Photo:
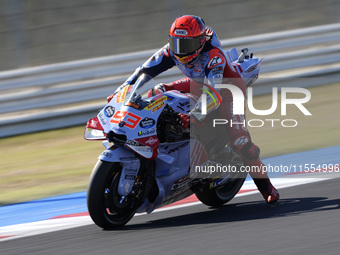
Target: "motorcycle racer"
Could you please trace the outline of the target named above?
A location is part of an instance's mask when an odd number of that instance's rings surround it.
[[[279,199],[279,194],[276,188],[271,183],[267,174],[263,169],[264,165],[259,157],[260,153],[259,147],[252,142],[250,135],[247,129],[244,115],[233,115],[233,97],[231,92],[227,89],[218,89],[214,88],[214,84],[232,84],[238,87],[246,96],[246,85],[239,72],[232,64],[230,59],[224,52],[216,33],[211,27],[206,26],[204,21],[200,17],[192,15],[184,15],[177,18],[173,23],[170,29],[169,36],[169,42],[159,50],[132,74],[123,85],[135,82],[141,74],[146,74],[154,77],[176,65],[176,66],[188,77],[168,84],[159,84],[149,91],[149,97],[170,90],[177,90],[186,92],[201,96],[202,92],[202,84],[210,83],[209,88],[219,95],[215,95],[221,98],[222,104],[218,103],[213,105],[214,98],[207,96],[207,114],[214,110],[218,110],[225,119],[232,120],[235,125],[226,125],[233,149],[240,155],[246,165],[256,170],[250,171],[251,177],[267,203],[276,203]],[[179,121],[183,128],[187,128],[192,122],[197,122],[204,119],[204,115],[200,114],[200,108],[190,116],[183,114],[179,114]],[[107,98],[109,102],[113,95]]]

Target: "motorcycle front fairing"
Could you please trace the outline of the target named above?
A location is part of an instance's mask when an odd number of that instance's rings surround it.
[[[140,166],[140,162],[135,153],[147,159],[153,159],[157,157],[159,141],[157,135],[157,120],[163,109],[168,98],[162,95],[151,98],[142,98],[148,88],[155,84],[149,83],[145,86],[150,77],[142,76],[132,85],[125,85],[118,88],[110,102],[98,113],[97,117],[89,120],[87,124],[84,136],[86,140],[108,140],[114,143],[112,147],[106,142],[104,143],[106,150],[99,156],[99,160],[110,162],[119,162],[122,166],[122,170],[118,193],[122,196],[128,195],[131,191]]]
[[[97,117],[90,119],[86,126],[84,138],[88,140],[108,140],[115,143],[111,146],[107,141],[103,142],[106,149],[97,159],[108,162],[119,162],[122,167],[118,190],[119,195],[126,196],[131,192],[133,186],[140,167],[140,161],[136,156],[135,152],[146,158],[153,158],[157,156],[158,152],[157,147],[159,142],[156,135],[156,122],[152,119],[142,119],[141,110],[152,103],[145,100],[141,100],[141,95],[139,95],[137,89],[142,87],[145,78],[141,77],[134,85],[127,85],[119,87],[110,102],[98,113]]]

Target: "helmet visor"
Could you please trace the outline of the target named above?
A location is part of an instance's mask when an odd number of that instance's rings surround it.
[[[191,38],[185,38],[171,37],[171,35],[169,40],[170,44],[170,50],[176,54],[180,55],[181,54],[188,54],[193,52],[199,49],[202,45],[202,36]]]

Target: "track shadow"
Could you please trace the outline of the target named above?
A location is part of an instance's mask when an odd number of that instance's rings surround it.
[[[212,208],[210,207],[208,211],[194,213],[154,220],[143,223],[133,224],[114,230],[127,230],[150,229],[164,228],[180,226],[198,225],[202,224],[236,222],[278,217],[282,217],[304,213],[334,210],[340,209],[340,199],[329,200],[327,197],[310,197],[308,198],[300,198],[282,199],[274,206],[268,206],[263,201],[229,204],[216,208]]]

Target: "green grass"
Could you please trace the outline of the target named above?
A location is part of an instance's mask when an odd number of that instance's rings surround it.
[[[0,167],[0,203],[3,204],[25,201],[49,196],[85,190],[92,169],[97,159],[97,157],[104,148],[100,142],[88,142],[83,139],[83,133],[84,127],[72,127],[74,128],[63,129],[20,136],[2,139],[0,141],[1,158]]]
[[[50,196],[82,191],[86,189],[90,174],[98,156],[104,149],[100,142],[92,142],[83,140],[83,133],[84,127],[74,127],[70,128],[0,139],[0,153],[1,157],[0,166],[0,205],[21,202]],[[340,105],[339,101],[340,89],[339,83],[326,86],[311,88],[312,98],[305,106],[311,112],[313,116],[305,116],[294,106],[288,108],[288,116],[281,117],[279,111],[271,116],[259,117],[248,113],[247,119],[295,119],[299,122],[296,128],[284,128],[278,125],[272,128],[269,122],[261,128],[249,128],[253,140],[261,149],[261,157],[266,157],[332,146],[340,144]],[[271,96],[255,97],[254,106],[258,109],[268,109],[271,104]]]

